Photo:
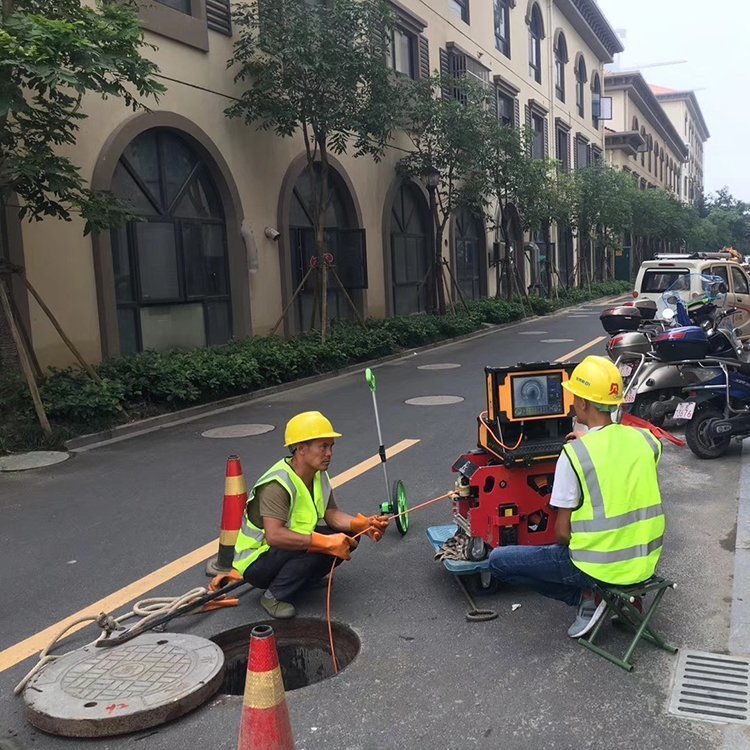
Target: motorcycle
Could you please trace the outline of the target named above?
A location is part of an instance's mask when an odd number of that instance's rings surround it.
[[[690,449],[699,459],[717,459],[729,449],[732,439],[743,439],[750,436],[750,363],[722,359],[717,362],[720,373],[714,377],[707,377],[687,390],[687,397],[675,412],[675,416],[689,419],[685,432],[685,438]]]
[[[743,348],[732,332],[722,329],[721,325],[734,311],[722,310],[717,302],[723,303],[722,297],[726,292],[726,287],[720,277],[702,275],[704,295],[686,305],[677,292],[690,280],[681,278],[663,294],[658,313],[653,302],[654,319],[648,313],[644,322],[641,311],[631,306],[610,309],[602,313],[601,320],[605,330],[613,334],[607,345],[607,353],[618,366],[626,384],[626,407],[632,415],[660,426],[671,416],[682,401],[685,387],[694,383],[692,369],[677,364],[677,360],[698,359],[704,356],[739,358]],[[668,334],[672,330],[680,331],[673,340]],[[676,357],[670,350],[675,347],[673,341],[678,341]],[[663,352],[655,352],[655,343]]]

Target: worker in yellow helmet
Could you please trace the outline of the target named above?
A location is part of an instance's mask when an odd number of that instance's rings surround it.
[[[555,530],[558,544],[542,546],[505,546],[494,549],[489,558],[490,569],[494,577],[507,584],[521,586],[577,607],[577,615],[567,633],[575,639],[590,632],[605,612],[607,603],[595,594],[602,585],[633,585],[649,579],[655,572],[662,550],[665,521],[658,482],[657,469],[661,454],[661,444],[649,431],[612,423],[611,416],[623,399],[623,381],[615,365],[603,357],[589,356],[575,368],[563,386],[575,397],[573,403],[577,422],[589,428],[584,435],[572,435],[557,462],[550,504],[557,512]]]
[[[327,471],[331,462],[335,438],[341,437],[324,415],[315,410],[298,414],[288,421],[285,432],[285,445],[292,454],[270,467],[256,482],[249,495],[235,547],[234,567],[252,586],[265,590],[260,603],[273,618],[286,619],[295,616],[295,608],[289,600],[304,587],[317,583],[331,570],[331,556],[341,561],[349,559],[359,542],[352,537],[362,531],[378,542],[389,524],[388,516],[352,516],[337,508]],[[317,526],[324,520],[326,527]]]

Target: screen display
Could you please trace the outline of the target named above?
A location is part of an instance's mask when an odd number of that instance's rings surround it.
[[[549,416],[564,416],[564,401],[562,383],[562,373],[558,373],[530,375],[523,375],[512,377],[513,419]]]

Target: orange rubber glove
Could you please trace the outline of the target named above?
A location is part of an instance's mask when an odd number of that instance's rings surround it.
[[[314,552],[326,554],[345,560],[350,560],[351,556],[350,552],[358,546],[358,542],[350,537],[343,533],[330,534],[330,535],[313,532],[311,535],[311,543],[308,552]]]
[[[376,542],[380,540],[388,526],[390,520],[388,516],[382,515],[376,515],[367,517],[360,513],[351,521],[351,531],[358,534],[364,532]]]

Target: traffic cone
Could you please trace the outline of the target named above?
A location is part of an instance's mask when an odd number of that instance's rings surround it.
[[[218,555],[207,562],[206,575],[213,576],[231,571],[234,557],[234,547],[242,521],[243,515],[248,497],[246,485],[239,458],[234,455],[228,457],[227,461]]]
[[[248,663],[238,744],[238,750],[294,750],[294,743],[273,629],[267,625],[258,625],[252,629],[249,648]]]

